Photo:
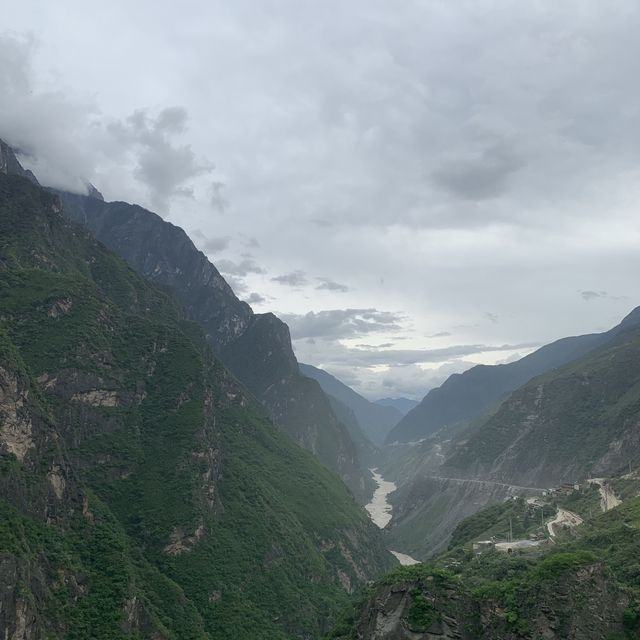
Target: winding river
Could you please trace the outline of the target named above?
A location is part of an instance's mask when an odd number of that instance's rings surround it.
[[[370,469],[377,487],[370,502],[365,507],[374,523],[380,528],[384,528],[390,521],[392,517],[392,505],[387,501],[387,496],[397,488],[395,483],[385,480],[376,468]],[[406,554],[392,550],[389,550],[398,560],[403,565],[410,565],[417,564],[419,561]]]

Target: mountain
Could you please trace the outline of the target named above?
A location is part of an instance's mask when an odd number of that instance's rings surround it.
[[[249,305],[239,300],[215,267],[195,246],[184,231],[141,207],[122,202],[104,202],[101,198],[60,192],[65,214],[88,229],[98,240],[125,260],[148,280],[171,291],[183,307],[188,317],[199,324],[212,348],[230,370],[261,403],[278,426],[299,444],[313,452],[325,465],[334,470],[363,503],[371,492],[370,475],[360,460],[346,428],[336,417],[327,398],[317,383],[301,375],[292,348],[288,327],[273,314],[254,314]]]
[[[18,176],[0,174],[0,613],[0,626],[7,638],[62,640],[148,638],[163,640],[272,638],[278,640],[320,636],[351,592],[392,564],[378,531],[339,480],[308,452],[298,447],[266,418],[263,410],[215,356],[200,329],[163,290],[151,285],[79,226],[63,218],[60,198]]]
[[[513,495],[529,495],[564,482],[572,483],[586,477],[614,474],[639,461],[640,427],[640,370],[637,365],[640,342],[640,309],[634,309],[620,324],[604,334],[598,334],[599,347],[593,348],[583,357],[534,378],[510,394],[492,413],[475,419],[464,428],[450,429],[412,445],[408,444],[385,448],[385,460],[380,466],[385,477],[395,481],[399,489],[389,497],[395,513],[387,534],[391,544],[418,558],[425,558],[443,548],[457,523],[484,505],[499,502]]]
[[[395,398],[386,397],[375,401],[375,404],[386,407],[391,407],[396,409],[404,416],[418,405],[418,401],[403,397]]]
[[[369,401],[326,371],[300,362],[299,366],[302,374],[317,381],[325,392],[345,404],[353,411],[364,434],[376,445],[382,444],[389,431],[395,426],[402,416],[400,411],[392,407],[385,407]]]
[[[640,332],[638,307],[611,332],[607,343],[578,360],[533,379],[513,393],[491,417],[455,442],[445,461],[443,473],[486,478],[533,486],[549,486],[566,481],[573,481],[590,475],[615,474],[640,461]]]
[[[9,175],[17,175],[27,179],[37,185],[39,184],[34,174],[29,170],[24,169],[18,160],[12,148],[0,139],[0,174]]]
[[[449,551],[424,564],[398,568],[378,581],[346,610],[340,622],[328,636],[327,640],[453,640],[525,640],[570,638],[577,640],[637,638],[640,631],[640,612],[637,604],[640,593],[637,577],[638,565],[629,561],[637,556],[640,545],[640,498],[636,497],[606,513],[585,517],[585,523],[566,532],[554,543],[535,548],[531,551],[499,552],[486,543],[483,551],[473,549],[472,541],[487,540],[499,524],[499,513],[507,511],[509,516],[500,528],[503,534],[521,523],[511,516],[523,511],[523,518],[538,523],[537,518],[524,500],[512,501],[482,511],[461,525],[456,542]]]
[[[495,407],[513,391],[536,376],[575,360],[611,341],[624,326],[621,325],[603,333],[564,338],[543,347],[515,362],[498,365],[477,365],[461,374],[451,375],[440,387],[430,390],[423,400],[400,421],[387,437],[386,443],[418,441],[446,427],[450,427],[475,419]],[[624,322],[631,324],[640,324],[640,312],[635,309]]]

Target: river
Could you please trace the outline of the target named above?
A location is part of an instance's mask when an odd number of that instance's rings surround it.
[[[377,487],[370,502],[365,507],[374,523],[381,529],[385,527],[390,521],[392,517],[392,505],[387,501],[387,496],[397,488],[394,482],[385,480],[376,468],[370,469]],[[392,550],[389,550],[398,560],[403,565],[411,565],[419,563],[419,561],[406,554]]]

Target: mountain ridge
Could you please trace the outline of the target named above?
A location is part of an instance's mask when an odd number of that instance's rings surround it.
[[[559,339],[512,363],[496,365],[477,365],[460,374],[452,374],[440,387],[430,390],[420,404],[407,414],[389,434],[385,443],[416,441],[429,436],[444,428],[476,418],[504,400],[510,393],[536,376],[575,360],[607,343],[628,327],[640,324],[640,308],[635,308],[620,323],[608,331]]]

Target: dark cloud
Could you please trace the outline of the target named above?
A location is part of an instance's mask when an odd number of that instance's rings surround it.
[[[216,261],[215,265],[222,275],[230,275],[243,277],[249,274],[263,274],[267,272],[258,265],[255,262],[251,257],[246,257],[238,262],[228,259],[221,259]]]
[[[309,338],[339,339],[362,336],[377,332],[391,332],[403,329],[401,324],[405,318],[401,314],[369,308],[370,309],[340,309],[311,312],[302,315],[292,314],[280,314],[280,317],[289,325],[293,339]]]
[[[346,293],[351,289],[347,286],[339,283],[327,278],[316,278],[321,283],[315,287],[318,290],[326,290],[335,292]]]
[[[507,190],[509,177],[521,168],[525,162],[505,143],[494,145],[478,152],[472,151],[461,157],[448,161],[442,166],[432,171],[431,175],[435,183],[449,192],[452,196],[466,200],[481,200],[498,197]]]
[[[271,280],[280,284],[295,288],[301,287],[307,285],[308,282],[305,271],[297,270],[290,273],[278,276],[272,277]]]

